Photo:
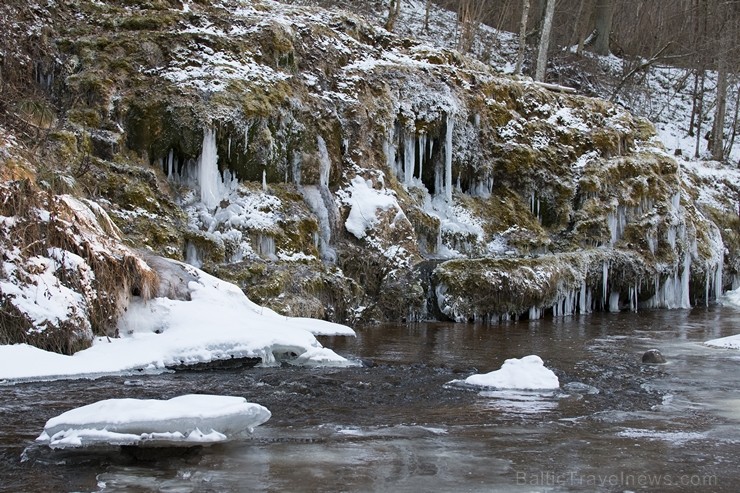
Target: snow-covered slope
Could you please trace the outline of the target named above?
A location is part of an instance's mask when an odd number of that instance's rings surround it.
[[[604,100],[550,91],[524,77],[508,77],[505,59],[477,60],[436,44],[451,14],[436,12],[430,33],[420,33],[419,18],[423,2],[406,2],[399,27],[422,35],[423,40],[400,37],[353,13],[267,1],[220,0],[206,3],[142,4],[113,0],[30,5],[18,1],[3,7],[34,34],[37,25],[49,25],[48,34],[36,40],[54,54],[35,65],[43,102],[59,121],[43,144],[54,173],[28,158],[23,139],[3,136],[3,178],[9,181],[8,204],[22,196],[19,179],[29,175],[35,196],[87,196],[86,207],[104,209],[120,231],[121,241],[178,259],[234,282],[255,301],[286,314],[336,320],[423,319],[438,313],[453,320],[490,319],[653,307],[684,307],[712,301],[733,283],[740,269],[736,171],[721,165],[677,161],[656,136],[650,123]],[[5,241],[14,256],[3,270],[3,303],[33,305],[31,278],[48,283],[59,296],[83,288],[63,283],[63,273],[77,269],[71,279],[83,279],[83,263],[55,262],[49,247],[72,252],[90,265],[98,282],[117,278],[92,264],[84,249],[40,233],[41,242],[19,234],[40,215],[30,206],[21,218],[11,207],[2,207]],[[90,318],[90,331],[114,336],[120,314],[132,296],[151,300],[153,280],[99,288],[112,309],[91,317],[98,304],[79,297],[78,319]],[[37,327],[29,318],[9,340],[36,343]],[[54,94],[68,94],[71,107],[54,107]],[[169,302],[148,302],[162,313]]]

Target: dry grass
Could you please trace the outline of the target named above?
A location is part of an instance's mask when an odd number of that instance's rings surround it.
[[[55,324],[49,322],[34,326],[33,321],[13,304],[11,296],[0,292],[2,311],[0,315],[0,343],[13,343],[24,342],[49,350],[70,354],[89,345],[91,337],[85,335],[84,327],[89,326],[95,335],[116,336],[117,319],[126,308],[132,296],[140,296],[147,299],[155,295],[158,285],[158,276],[140,256],[121,242],[118,230],[104,211],[93,202],[86,203],[68,196],[61,196],[42,191],[28,180],[0,184],[0,215],[14,218],[13,222],[5,222],[1,229],[0,243],[4,252],[3,262],[12,261],[16,266],[16,279],[24,283],[25,264],[33,257],[49,257],[49,248],[57,248],[81,257],[87,265],[82,267],[63,266],[58,263],[54,274],[62,285],[82,295],[85,300],[88,320],[79,320],[84,313],[70,309],[70,317]],[[87,268],[95,274],[93,279],[86,276]],[[0,271],[1,277],[7,277],[7,272]]]

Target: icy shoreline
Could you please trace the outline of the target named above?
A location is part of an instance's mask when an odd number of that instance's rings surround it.
[[[316,340],[315,335],[333,335],[354,336],[354,331],[346,326],[315,319],[285,317],[250,301],[239,288],[185,264],[166,260],[171,268],[188,272],[187,292],[191,301],[159,297],[146,301],[135,298],[119,321],[120,338],[97,337],[90,348],[68,356],[42,350],[26,344],[0,346],[0,380],[40,380],[95,377],[110,374],[165,371],[168,367],[247,357],[262,359],[262,365],[275,365],[284,362],[301,366],[353,366],[357,364],[324,347]]]

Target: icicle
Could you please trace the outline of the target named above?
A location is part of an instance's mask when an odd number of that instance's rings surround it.
[[[258,235],[258,243],[257,248],[258,254],[268,259],[273,260],[277,258],[275,254],[275,240],[273,237],[266,235]]]
[[[691,254],[687,251],[684,255],[684,261],[683,270],[681,275],[680,298],[680,308],[691,308],[689,292],[690,277],[691,261]]]
[[[621,238],[624,232],[626,221],[626,212],[624,206],[617,206],[615,213],[607,213],[607,221],[610,232],[610,246],[614,246]]]
[[[329,154],[324,139],[319,135],[317,138],[317,144],[319,156],[319,162],[320,186],[328,186],[329,178],[331,167],[331,162]]]
[[[587,288],[584,274],[584,278],[581,284],[581,287],[579,291],[579,300],[578,304],[579,308],[579,313],[583,314],[589,312],[586,299],[587,297]]]
[[[404,155],[403,178],[404,184],[408,186],[412,184],[415,161],[415,147],[416,145],[414,133],[406,130],[404,138]]]
[[[301,174],[301,164],[302,162],[301,153],[295,152],[292,158],[292,169],[293,181],[295,185],[300,186],[302,177]]]
[[[168,180],[172,180],[174,176],[174,152],[172,148],[169,152],[168,157],[167,163],[168,167]]]
[[[418,178],[420,182],[422,180],[423,168],[424,161],[425,161],[426,152],[427,134],[421,134],[418,139],[419,145],[419,153],[418,151],[419,159],[419,167]]]
[[[532,191],[530,197],[530,208],[531,214],[537,218],[541,223],[540,204],[540,200],[537,196],[535,191]]]
[[[680,191],[678,192],[672,196],[671,202],[673,211],[674,211],[678,212],[680,205],[680,200],[681,196]]]
[[[535,320],[541,318],[541,311],[539,308],[532,306],[534,307],[530,307],[529,312],[528,318],[531,320]]]
[[[614,313],[619,312],[619,292],[611,292],[609,298],[609,312],[610,312]]]
[[[215,130],[209,128],[204,130],[203,147],[199,162],[199,178],[201,197],[201,202],[209,209],[215,208],[219,203],[221,199],[220,192],[223,184],[218,169],[218,160]]]
[[[608,291],[608,280],[609,268],[608,264],[605,260],[602,265],[602,309],[606,304],[606,299]]]
[[[448,202],[452,201],[452,144],[454,120],[448,113],[447,118],[447,123],[445,147],[445,197]]]
[[[435,195],[442,195],[444,188],[444,171],[443,164],[438,160],[435,166]]]
[[[267,170],[263,169],[262,174],[262,188],[263,192],[267,192],[266,172],[266,171]]]
[[[231,157],[231,137],[229,137],[228,140],[227,155],[230,160]]]
[[[675,250],[676,242],[676,230],[674,226],[669,226],[667,233],[667,240],[672,250]]]
[[[185,262],[190,265],[197,268],[202,268],[202,257],[196,246],[191,242],[187,242],[185,256]]]
[[[639,284],[637,283],[633,286],[629,286],[629,295],[630,311],[634,312],[638,312],[638,302]]]
[[[319,233],[314,239],[314,243],[319,250],[321,259],[331,263],[335,262],[337,257],[336,252],[331,246],[332,231],[331,226],[333,218],[337,214],[330,209],[334,204],[331,193],[327,187],[319,187],[315,186],[309,186],[301,187],[301,192],[307,205],[316,216],[318,221],[319,229]]]

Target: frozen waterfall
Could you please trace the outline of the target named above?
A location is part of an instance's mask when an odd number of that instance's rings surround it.
[[[445,197],[448,202],[452,202],[452,142],[454,121],[450,114],[447,117],[447,124],[445,146]]]
[[[200,194],[201,202],[209,209],[213,209],[217,207],[223,198],[227,196],[230,191],[234,189],[237,181],[227,169],[222,176],[218,168],[218,159],[216,137],[215,129],[207,128],[204,131],[204,135],[201,154],[198,161],[198,180],[200,188]]]

